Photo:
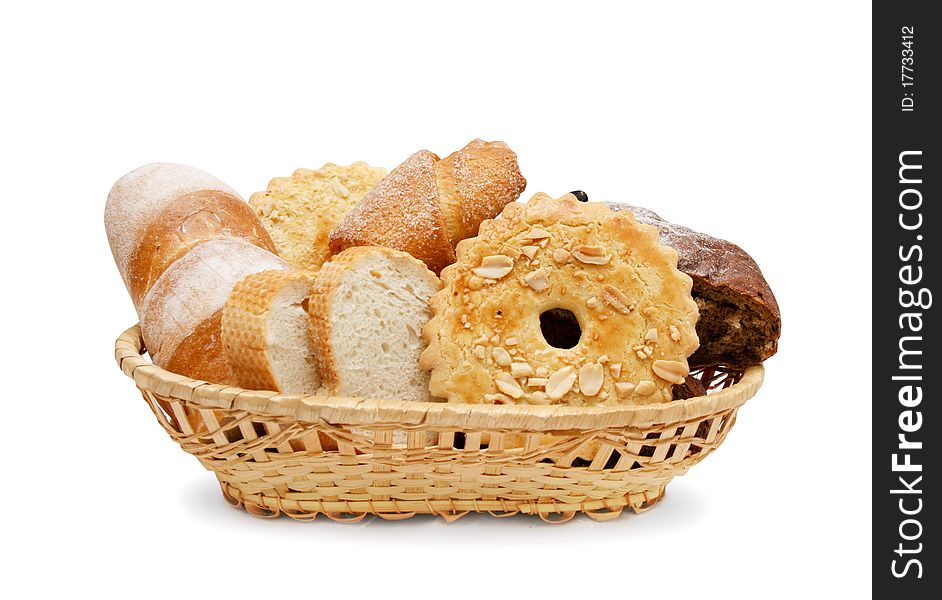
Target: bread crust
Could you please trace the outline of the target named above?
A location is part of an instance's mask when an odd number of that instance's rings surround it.
[[[661,402],[671,399],[671,382],[664,378],[666,363],[681,372],[671,378],[680,381],[688,371],[686,359],[696,348],[697,307],[690,295],[692,280],[676,268],[676,252],[658,243],[656,228],[637,223],[629,213],[615,214],[601,203],[580,204],[572,194],[556,200],[539,193],[526,204],[509,204],[498,219],[483,222],[478,236],[458,243],[457,262],[442,271],[443,289],[431,299],[433,317],[422,331],[429,345],[422,355],[422,367],[431,371],[430,392],[451,402],[484,402],[587,405]],[[580,340],[570,349],[549,346],[541,334],[540,313],[556,307],[574,312],[582,330]],[[625,385],[615,389],[615,383],[638,384],[640,391],[624,393]],[[487,263],[506,265],[502,271],[488,273]],[[512,374],[512,363],[519,363],[524,375]],[[646,346],[651,348],[643,358],[637,354]],[[528,385],[534,376],[538,385]],[[552,381],[569,383],[560,387]]]
[[[166,370],[195,379],[225,385],[238,385],[238,379],[233,369],[225,357],[220,333],[222,310],[217,310],[210,317],[198,324],[196,328],[178,344],[170,357],[163,366]]]
[[[667,221],[649,209],[626,204],[608,203],[613,211],[630,210],[639,221],[658,227],[661,243],[675,249],[678,254],[678,268],[693,278],[693,297],[700,306],[701,317],[698,323],[700,347],[690,358],[691,367],[698,367],[718,365],[739,366],[760,363],[776,353],[781,330],[781,313],[773,292],[754,259],[737,245]],[[728,314],[738,327],[726,327],[724,323],[713,322],[729,312],[729,306],[735,306],[739,314]]]
[[[268,317],[275,299],[285,286],[301,283],[310,288],[314,280],[314,272],[300,271],[273,270],[252,274],[236,284],[225,304],[222,314],[221,332],[225,356],[235,375],[238,385],[249,389],[281,391],[271,367],[268,351]]]
[[[274,254],[241,240],[221,239],[202,242],[174,262],[155,283],[143,300],[140,312],[143,338],[154,363],[175,373],[216,383],[236,384],[234,374],[225,361],[221,337],[221,311],[233,287],[246,276],[261,271],[287,268],[287,264]]]
[[[319,376],[323,385],[334,394],[339,389],[340,382],[336,358],[331,342],[332,324],[330,320],[337,289],[354,266],[361,260],[380,254],[393,259],[397,258],[417,262],[416,258],[405,252],[377,246],[354,246],[331,258],[316,275],[309,300],[310,334]],[[435,276],[429,272],[429,277]]]
[[[430,151],[420,150],[408,158],[360,201],[330,234],[330,248],[335,254],[354,246],[382,246],[407,252],[422,261],[436,274],[455,260],[455,246],[462,239],[476,234],[482,220],[495,217],[505,205],[517,199],[527,183],[520,173],[515,154],[502,142],[487,142],[475,140],[443,160]]]
[[[166,269],[177,259],[198,244],[211,239],[235,238],[240,239],[271,252],[275,252],[275,246],[261,222],[244,201],[230,193],[219,190],[200,190],[178,196],[164,207],[153,221],[144,228],[130,257],[128,268],[128,289],[135,306],[139,306],[144,296]]]

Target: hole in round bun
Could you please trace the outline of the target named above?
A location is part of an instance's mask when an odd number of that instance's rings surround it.
[[[581,339],[582,330],[577,318],[570,310],[555,308],[543,312],[540,316],[540,327],[543,337],[550,346],[563,349],[568,349],[577,345]]]

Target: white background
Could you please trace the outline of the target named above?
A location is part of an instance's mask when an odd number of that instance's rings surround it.
[[[752,3],[521,3],[487,2],[311,6],[278,4],[254,11],[239,3],[161,2],[149,6],[27,3],[0,9],[0,140],[3,204],[3,455],[0,466],[4,585],[20,597],[63,595],[186,597],[276,596],[397,598],[530,597],[861,597],[870,589],[871,108],[870,7],[864,3],[793,2],[775,7]],[[664,216],[736,242],[756,257],[777,295],[785,322],[780,353],[768,362],[765,387],[740,411],[738,422],[720,451],[670,485],[664,502],[648,513],[599,524],[584,518],[552,527],[532,518],[500,519],[467,517],[450,526],[433,519],[348,525],[259,520],[225,505],[213,476],[171,442],[112,358],[113,339],[137,320],[108,250],[101,214],[112,181],[147,161],[180,161],[208,170],[247,196],[297,168],[363,160],[389,169],[420,147],[445,155],[475,137],[506,140],[518,154],[530,194],[585,189],[594,200],[622,200],[648,206]]]

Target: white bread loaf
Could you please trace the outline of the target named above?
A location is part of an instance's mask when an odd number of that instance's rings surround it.
[[[235,191],[211,175],[192,167],[168,163],[155,163],[143,166],[129,173],[116,182],[109,193],[105,209],[105,224],[109,241],[116,263],[136,308],[140,308],[143,298],[160,275],[177,259],[198,244],[211,239],[237,238],[274,253],[275,247],[260,220]]]
[[[226,357],[236,376],[240,386],[250,389],[269,390],[291,393],[314,394],[320,387],[309,334],[308,300],[314,279],[313,272],[275,270],[251,274],[236,285],[225,304],[222,315],[222,340]]]
[[[250,274],[268,270],[287,269],[287,263],[272,253],[239,239],[214,239],[200,244],[172,263],[156,282],[145,297],[139,311],[144,341],[154,363],[174,373],[214,383],[237,385],[237,378],[225,358],[221,338],[221,318],[224,305],[234,286]]]
[[[428,374],[419,368],[419,357],[425,345],[420,332],[430,316],[428,299],[441,288],[440,281],[423,263],[406,253],[385,248],[364,246],[348,249],[325,263],[316,277],[309,303],[312,338],[320,379],[332,395],[413,401],[430,400]]]

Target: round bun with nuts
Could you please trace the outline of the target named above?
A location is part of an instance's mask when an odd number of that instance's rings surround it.
[[[683,384],[688,372],[687,357],[697,349],[697,306],[691,297],[691,278],[677,269],[677,252],[659,243],[656,228],[638,223],[629,212],[615,213],[602,203],[581,203],[571,193],[557,200],[539,193],[527,203],[508,204],[499,218],[483,222],[477,237],[464,240],[457,247],[457,262],[442,271],[443,290],[430,300],[433,317],[422,331],[429,344],[421,358],[423,367],[431,371],[431,395],[463,403],[600,405],[657,403],[671,400],[673,384]]]
[[[252,194],[248,203],[268,230],[280,256],[296,269],[316,271],[331,255],[328,245],[328,234],[362,198],[388,174],[385,169],[373,167],[363,162],[356,162],[346,167],[328,163],[316,170],[298,169],[289,177],[272,178],[266,190]]]

